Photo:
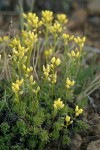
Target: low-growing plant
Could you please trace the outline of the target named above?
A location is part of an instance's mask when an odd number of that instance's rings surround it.
[[[80,79],[81,76],[80,71],[82,67],[82,60],[85,54],[83,49],[86,38],[75,37],[74,35],[70,35],[66,33],[66,24],[68,20],[66,14],[58,14],[54,20],[53,12],[47,10],[42,12],[41,19],[34,13],[23,14],[24,20],[24,29],[17,35],[13,37],[5,36],[0,38],[1,47],[3,48],[1,52],[0,59],[1,67],[0,65],[1,74],[1,78],[4,75],[5,82],[2,93],[0,104],[0,149],[2,150],[6,149],[19,150],[24,150],[28,149],[31,150],[36,149],[40,150],[58,148],[62,149],[70,143],[70,139],[75,133],[80,131],[85,126],[82,118],[84,113],[83,108],[84,98],[87,98],[88,94],[89,94],[100,85],[100,77],[97,76],[92,82],[88,80],[83,89]]]

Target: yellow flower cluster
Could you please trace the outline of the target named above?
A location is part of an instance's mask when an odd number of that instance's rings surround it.
[[[0,61],[1,59],[1,54],[0,56]]]
[[[30,49],[28,50],[31,50],[36,42],[37,42],[37,34],[34,34],[34,32],[28,31],[22,31],[23,43],[24,46],[28,48]]]
[[[66,127],[67,126],[73,123],[73,120],[71,120],[70,116],[67,115],[65,118],[66,123]]]
[[[43,70],[45,78],[49,80],[50,67],[51,66],[47,64],[47,65],[46,69],[44,65],[43,66]]]
[[[68,20],[66,15],[64,14],[58,14],[57,17],[57,21],[58,19],[59,23],[64,24],[66,24]]]
[[[59,66],[61,62],[61,61],[58,57],[57,60],[54,56],[51,60],[51,67],[53,68],[55,66]]]
[[[38,16],[34,13],[28,12],[30,13],[26,14],[24,12],[23,16],[25,20],[26,18],[27,23],[23,24],[28,28],[33,28],[34,30],[32,31],[36,31],[42,24],[42,21],[39,21],[39,20]]]
[[[2,36],[4,37],[0,37],[0,43],[3,42],[7,42],[9,40],[9,36]]]
[[[64,41],[64,44],[67,45],[70,40],[71,42],[74,38],[73,34],[71,37],[69,34],[63,33],[62,37]]]
[[[43,71],[45,78],[53,84],[56,83],[57,78],[57,74],[58,73],[54,72],[54,68],[60,65],[61,61],[58,57],[57,60],[54,56],[51,60],[51,64],[49,65],[48,63],[46,67],[43,65]]]
[[[47,59],[52,53],[52,49],[51,48],[47,50],[45,50],[44,54]]]
[[[74,86],[75,82],[74,80],[71,81],[68,77],[66,80],[66,88],[68,89],[73,86]]]
[[[28,64],[26,65],[28,66],[30,62],[31,53],[34,45],[36,43],[37,39],[37,34],[33,34],[35,33],[30,31],[29,32],[27,31],[22,31],[22,39],[21,39],[17,36],[11,41],[9,45],[13,50],[12,49],[13,53],[13,59],[16,63],[17,67],[18,65],[18,70],[21,71],[22,65],[23,64]],[[28,68],[27,72],[29,70]],[[27,59],[27,63],[26,62]]]
[[[4,46],[9,43],[10,39],[9,36],[2,36],[4,37],[0,37],[0,42],[1,46]]]
[[[75,52],[73,49],[70,53],[67,53],[69,57],[74,58],[78,58],[80,56],[80,52],[79,51]]]
[[[81,38],[79,37],[75,38],[74,37],[74,42],[79,45],[80,48],[83,48],[86,38],[86,37]]]
[[[46,11],[42,11],[42,19],[43,25],[48,26],[48,25],[52,25],[53,17],[53,12],[48,10],[44,10]]]
[[[75,115],[76,117],[80,115],[81,113],[82,115],[83,109],[79,109],[79,106],[76,106],[75,109]]]
[[[61,33],[62,29],[61,24],[59,22],[55,22],[53,26],[50,27],[50,31],[52,34],[56,34]]]
[[[16,48],[17,48],[20,43],[19,37],[17,35],[16,38],[15,36],[13,40],[11,40],[11,41],[9,45],[9,46],[13,48],[13,47]]]
[[[33,89],[33,91],[36,95],[40,90],[40,87],[39,86],[35,89]]]
[[[49,82],[50,80],[52,84],[55,84],[57,80],[57,73],[54,73],[49,76]]]
[[[60,98],[58,98],[55,102],[54,100],[54,105],[53,103],[54,109],[58,109],[58,110],[64,107],[64,105]]]
[[[17,81],[14,83],[12,83],[12,89],[15,94],[17,94],[19,92],[20,88],[22,85],[24,81],[23,79],[19,80],[15,80]]]
[[[33,75],[30,75],[29,80],[31,85],[35,85],[36,83],[33,78]]]
[[[13,48],[13,54],[18,57],[22,58],[28,50],[28,48],[25,49],[25,47],[22,47],[19,43],[18,48],[18,49]]]
[[[26,67],[23,63],[23,66],[22,66],[25,73],[25,75],[27,78],[32,71],[33,71],[33,67]]]

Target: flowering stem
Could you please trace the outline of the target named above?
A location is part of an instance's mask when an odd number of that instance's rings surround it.
[[[45,42],[47,48],[48,43],[48,26],[46,26],[45,38],[46,42],[46,44]]]
[[[54,96],[54,84],[52,84],[52,100]]]
[[[56,35],[54,35],[54,53],[56,50]]]

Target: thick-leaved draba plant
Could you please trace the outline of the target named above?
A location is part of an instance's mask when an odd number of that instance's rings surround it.
[[[2,98],[2,103],[0,103],[1,110],[0,121],[0,150],[47,150],[55,148],[56,149],[62,149],[67,146],[70,142],[70,138],[73,137],[74,133],[79,131],[85,128],[85,124],[82,119],[84,113],[84,109],[80,102],[84,101],[84,98],[86,98],[90,92],[100,84],[98,77],[90,84],[88,82],[87,85],[84,89],[78,79],[79,77],[80,68],[82,68],[82,60],[85,54],[83,49],[86,38],[67,34],[66,31],[66,24],[68,20],[66,14],[58,14],[54,20],[53,12],[47,10],[42,12],[41,19],[34,13],[23,14],[24,22],[24,29],[17,35],[11,38],[10,36],[5,36],[0,38],[0,41],[2,49],[0,57],[0,63],[1,77],[4,75],[6,81]]]

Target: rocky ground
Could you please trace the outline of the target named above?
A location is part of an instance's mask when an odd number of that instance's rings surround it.
[[[84,35],[87,37],[87,41],[85,46],[85,50],[89,50],[89,54],[87,59],[86,62],[87,64],[92,61],[93,56],[94,58],[94,53],[97,53],[98,57],[97,58],[97,64],[100,64],[100,0],[82,0],[83,3],[80,2],[80,0],[76,0],[73,2],[73,0],[72,1],[73,3],[71,5],[72,11],[68,9],[69,15],[68,32],[73,33],[76,35]],[[89,100],[88,106],[86,107],[85,120],[89,125],[90,127],[86,132],[79,134],[75,135],[74,140],[73,138],[72,143],[71,150],[100,150],[100,88],[90,95]],[[19,32],[18,25],[19,27],[18,18],[18,14],[17,10],[16,3],[14,3],[14,0],[0,0],[0,10],[0,36],[11,33],[11,34],[15,34]],[[42,10],[43,6],[42,8],[43,3],[39,1],[38,5]],[[26,0],[26,6],[27,4],[29,8],[30,7],[30,3],[28,3],[32,0]],[[49,1],[47,7],[50,8]],[[7,7],[7,10],[3,9]]]

